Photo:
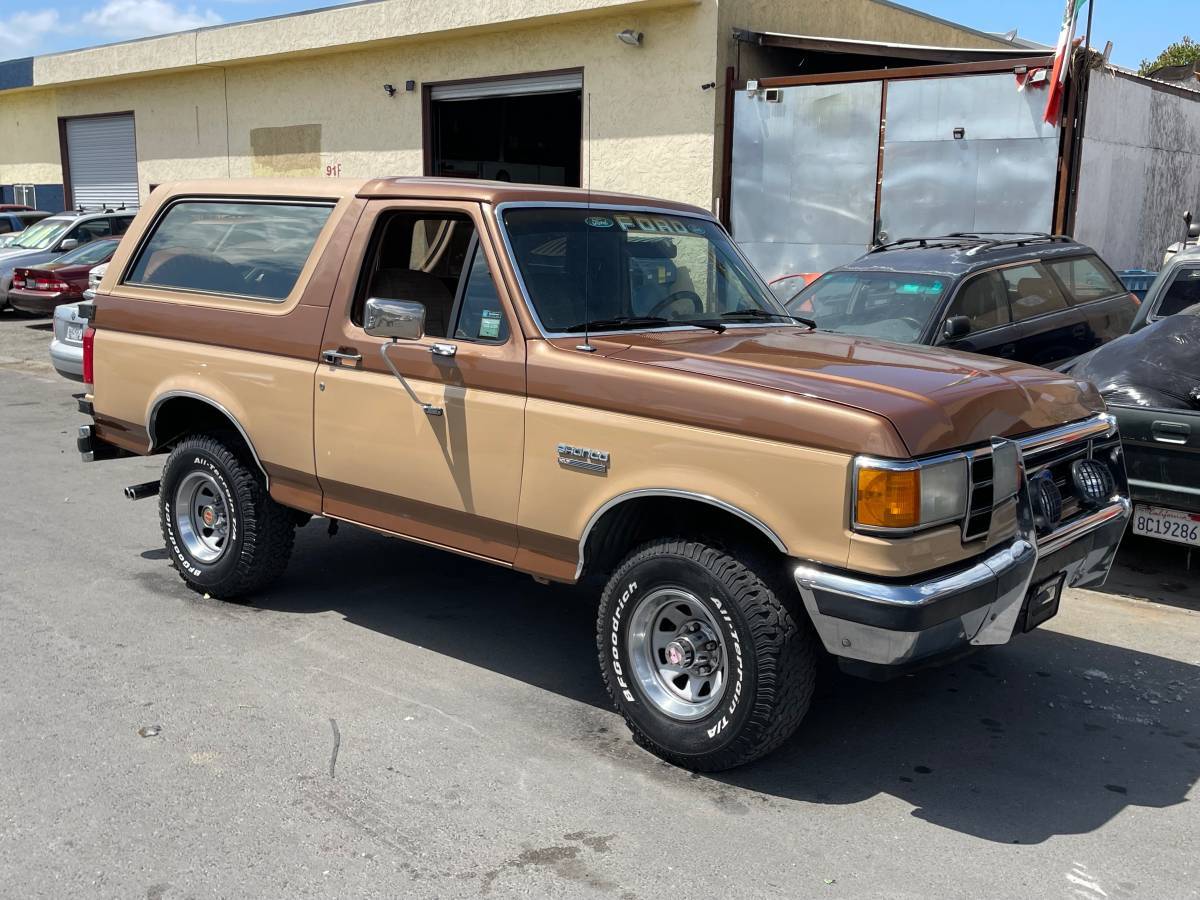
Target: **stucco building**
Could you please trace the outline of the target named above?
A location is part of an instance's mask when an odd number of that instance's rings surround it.
[[[969,58],[972,53],[1018,52],[1021,45],[879,0],[496,0],[461,5],[435,0],[376,0],[298,14],[0,63],[0,192],[5,202],[21,198],[47,210],[83,204],[136,204],[157,183],[182,178],[270,175],[404,175],[441,173],[522,181],[548,181],[664,196],[712,208],[718,204],[727,146],[725,132],[728,86],[762,74],[835,69]],[[861,45],[822,47],[822,38],[854,39]]]

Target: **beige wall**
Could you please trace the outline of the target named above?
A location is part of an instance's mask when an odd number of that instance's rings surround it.
[[[56,92],[51,90],[33,92],[18,92],[8,96],[0,95],[0,184],[29,183],[40,184],[61,182],[61,169],[59,162]]]
[[[515,30],[475,32],[437,40],[403,41],[340,52],[284,58],[254,64],[207,67],[145,77],[117,78],[0,95],[0,123],[11,123],[20,140],[0,144],[0,183],[61,181],[56,117],[132,110],[135,115],[140,185],[144,195],[149,184],[185,178],[291,174],[324,175],[327,165],[344,176],[419,175],[423,170],[421,90],[388,98],[381,85],[413,79],[421,83],[583,67],[585,94],[591,94],[591,141],[585,141],[583,181],[595,188],[650,194],[710,207],[714,144],[715,92],[700,90],[716,66],[714,0],[697,4],[624,8],[620,15],[564,19]],[[631,27],[646,33],[644,47],[630,47],[615,39],[616,31]]]

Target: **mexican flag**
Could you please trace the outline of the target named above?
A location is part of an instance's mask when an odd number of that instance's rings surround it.
[[[1075,30],[1080,8],[1089,0],[1066,0],[1063,22],[1058,41],[1049,86],[1049,91],[1044,116],[1045,121],[1050,124],[1058,124],[1060,118],[1068,66],[1073,48]]]

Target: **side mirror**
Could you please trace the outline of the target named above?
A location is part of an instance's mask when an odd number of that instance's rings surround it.
[[[57,250],[64,252],[70,251],[75,249],[80,245],[78,240],[73,238],[65,238],[60,243]]]
[[[378,298],[369,298],[366,302],[364,312],[364,330],[368,335],[396,340],[418,340],[423,337],[426,311],[424,304],[418,302]]]
[[[971,332],[971,323],[968,317],[959,315],[949,317],[945,322],[943,328],[943,335],[946,340],[955,340],[964,337]]]

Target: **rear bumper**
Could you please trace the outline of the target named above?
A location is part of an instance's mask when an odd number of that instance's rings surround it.
[[[77,303],[80,299],[79,294],[34,292],[21,289],[9,289],[8,294],[8,301],[13,308],[23,312],[37,314],[51,315],[57,306],[66,303]]]
[[[903,668],[959,654],[976,646],[1007,643],[1016,632],[1026,630],[1026,601],[1033,588],[1062,577],[1064,586],[1098,585],[1106,579],[1130,514],[1131,504],[1123,477],[1118,477],[1117,491],[1107,504],[1084,514],[1048,534],[1037,535],[1027,482],[1023,474],[1016,498],[1017,530],[1008,542],[973,561],[912,581],[865,579],[846,573],[811,565],[799,565],[793,573],[805,606],[827,651],[843,659],[876,666]]]
[[[51,341],[49,352],[53,366],[60,375],[71,380],[82,382],[83,360],[83,350],[81,345],[70,344],[55,338]]]

